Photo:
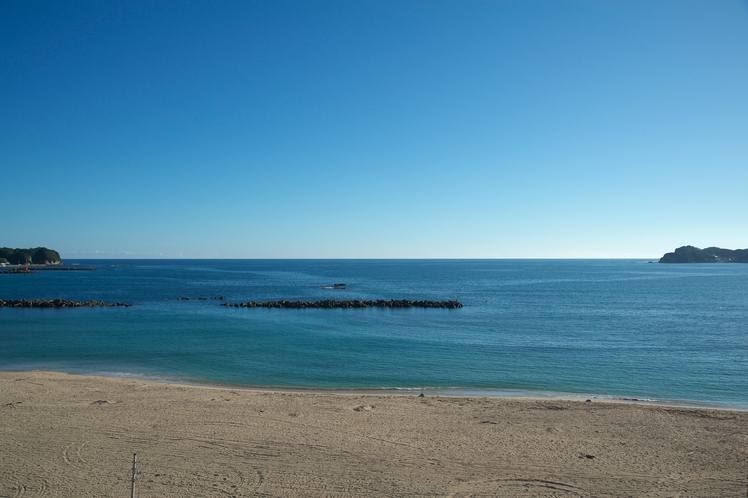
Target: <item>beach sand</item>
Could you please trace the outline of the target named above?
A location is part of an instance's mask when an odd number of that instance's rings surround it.
[[[695,496],[744,497],[748,491],[748,412],[599,402],[499,398],[293,393],[207,388],[133,380],[77,376],[46,372],[1,372],[0,377],[0,497],[129,496],[133,452],[138,454],[137,497],[236,496]]]

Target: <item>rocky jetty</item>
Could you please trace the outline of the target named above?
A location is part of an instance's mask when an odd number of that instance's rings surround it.
[[[445,308],[452,309],[464,307],[458,300],[432,301],[428,300],[418,301],[402,299],[403,300],[333,300],[311,301],[290,301],[286,300],[262,302],[252,301],[241,303],[222,303],[221,306],[225,306],[247,308],[294,308],[298,309],[311,308],[361,308],[374,307],[407,308],[415,307],[426,308]]]
[[[29,266],[16,267],[6,270],[0,270],[0,274],[33,274],[39,271],[96,271],[96,268],[90,267],[57,267],[43,266],[27,265]]]
[[[748,263],[748,249],[740,249],[734,250],[712,247],[702,249],[692,246],[683,246],[678,248],[673,252],[664,254],[658,263]]]
[[[199,297],[191,298],[187,296],[181,296],[183,297],[175,298],[177,300],[187,300],[185,301],[193,300],[197,300],[201,301],[208,300],[226,300],[226,297],[222,296],[208,298],[206,297]]]
[[[114,307],[118,306],[129,307],[133,304],[120,302],[112,303],[106,303],[103,301],[90,300],[92,301],[75,301],[63,299],[46,300],[42,299],[28,300],[24,299],[18,300],[4,300],[0,299],[0,307],[33,308],[55,308],[78,307]]]
[[[57,267],[47,266],[32,266],[33,270],[44,271],[96,271],[96,268],[92,267],[83,267],[61,266]]]

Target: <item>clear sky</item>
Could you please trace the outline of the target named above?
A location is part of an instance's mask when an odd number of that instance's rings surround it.
[[[330,258],[417,258],[658,257],[680,245],[748,248],[748,1],[396,1],[78,2],[3,0],[0,6],[0,246],[57,248],[64,258],[111,257]]]

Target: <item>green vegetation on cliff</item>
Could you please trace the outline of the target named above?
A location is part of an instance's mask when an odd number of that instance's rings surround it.
[[[16,265],[35,264],[59,264],[62,262],[59,254],[57,251],[42,247],[28,249],[10,248],[4,247],[0,249],[0,263],[4,263]]]
[[[734,250],[711,247],[702,249],[692,246],[683,246],[678,248],[673,252],[665,254],[659,261],[661,263],[748,263],[748,249],[742,249]]]

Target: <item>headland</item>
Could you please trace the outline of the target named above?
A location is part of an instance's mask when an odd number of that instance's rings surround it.
[[[710,247],[703,249],[693,246],[682,246],[669,253],[664,254],[658,263],[748,263],[748,249],[741,249],[733,250],[714,247]]]
[[[59,253],[56,251],[45,247],[41,247],[26,249],[2,247],[0,250],[0,264],[9,265],[25,265],[29,264],[40,265],[57,265],[62,263]]]

